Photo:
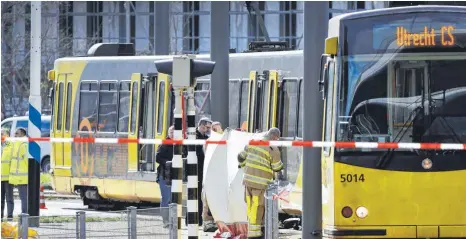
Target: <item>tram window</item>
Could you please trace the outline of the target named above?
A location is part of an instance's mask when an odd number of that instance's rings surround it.
[[[326,100],[325,125],[325,129],[324,140],[327,142],[331,141],[332,130],[333,118],[333,109],[334,87],[333,89],[334,81],[334,64],[331,60],[328,64],[328,74],[327,79],[328,83],[327,96],[325,99]],[[329,147],[324,147],[324,152],[328,154],[330,149]]]
[[[52,96],[51,115],[52,115],[51,120],[52,132],[55,132],[55,130],[53,126],[54,126],[55,121],[54,117],[56,113],[55,112],[56,93],[57,92],[56,87],[57,83],[55,81],[53,84],[53,90],[51,96]]]
[[[72,97],[72,84],[73,83],[69,82],[67,84],[67,93],[66,110],[65,127],[65,131],[67,131],[67,133],[70,129],[71,115],[71,111],[72,103],[71,105]]]
[[[284,87],[284,113],[283,117],[284,121],[284,128],[282,133],[283,137],[294,137],[297,135],[295,131],[296,131],[296,125],[298,114],[297,116],[298,92],[298,85],[296,80],[285,80],[283,87]]]
[[[255,93],[254,91],[256,88],[253,83],[254,83],[253,81],[249,81],[249,86],[250,84],[249,90],[250,88],[249,95],[250,102],[248,102],[249,107],[250,107],[248,123],[248,131],[251,132],[255,132],[253,121],[256,120],[254,116],[255,110],[255,106],[254,108],[255,102]]]
[[[89,120],[91,129],[85,128],[80,128],[79,131],[95,131],[98,109],[98,91],[96,90],[98,86],[97,83],[92,83],[84,82],[81,84],[80,91],[79,116],[79,122],[81,122],[85,119]]]
[[[241,127],[243,123],[243,122],[247,121],[247,117],[248,101],[248,81],[241,81],[241,90],[240,109],[240,118],[239,127]]]
[[[117,127],[117,103],[118,97],[117,99],[116,83],[101,83],[100,88],[99,101],[99,105],[98,130],[101,132],[115,132]]]
[[[230,80],[229,83],[229,91],[230,89],[229,98],[229,125],[235,128],[238,128],[239,126],[237,114],[240,112],[240,88],[241,86],[239,81],[237,80]]]
[[[206,90],[196,91],[194,93],[194,98],[196,110],[196,115],[200,117],[211,117],[210,97],[210,89]]]
[[[58,96],[58,100],[57,105],[58,103],[57,110],[58,114],[57,115],[57,130],[60,131],[62,130],[62,118],[63,114],[62,110],[63,102],[63,82],[61,82],[59,83]]]
[[[260,107],[261,112],[262,110],[261,117],[261,124],[258,128],[262,130],[262,132],[266,132],[268,130],[267,127],[267,122],[268,104],[269,96],[268,91],[269,85],[269,81],[262,81],[261,91],[262,97]]]
[[[174,101],[175,103],[175,98],[173,94],[173,91],[171,85],[170,86],[168,92],[167,90],[168,98],[167,96],[168,101],[167,104],[167,118],[168,122],[167,125],[172,125],[174,124],[173,113],[175,106]]]
[[[121,82],[120,84],[119,99],[119,106],[118,119],[119,117],[118,124],[118,131],[120,132],[127,133],[128,131],[129,108],[130,100],[130,83],[128,82]]]
[[[299,83],[299,90],[300,94],[299,97],[299,104],[298,117],[299,115],[298,122],[298,137],[303,137],[303,110],[304,112],[303,105],[304,97],[303,86],[304,84],[302,78]]]
[[[138,88],[138,82],[134,82],[132,83],[132,87],[131,98],[132,96],[131,105],[131,125],[130,129],[131,133],[135,133],[137,108]]]
[[[273,120],[274,114],[273,116],[274,105],[274,101],[276,98],[274,87],[276,86],[272,85],[269,90],[269,96],[270,94],[269,103],[269,128],[276,125],[271,125],[273,124]]]
[[[163,81],[161,81],[159,87],[158,107],[158,117],[157,121],[158,123],[157,128],[157,132],[158,134],[162,134],[163,128],[164,110],[165,101],[164,103],[165,95],[165,82]],[[170,107],[171,106],[167,107],[170,108]]]

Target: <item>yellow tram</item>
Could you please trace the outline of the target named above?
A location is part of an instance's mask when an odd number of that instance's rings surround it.
[[[322,88],[325,101],[323,140],[328,141],[378,142],[417,142],[466,143],[466,112],[463,105],[466,99],[466,8],[445,6],[418,6],[416,7],[393,8],[340,15],[330,20],[323,61]],[[466,238],[466,157],[466,151],[444,150],[419,150],[414,148],[386,149],[336,148],[329,147],[322,150],[323,214],[323,236],[329,238]]]
[[[116,44],[97,44],[90,48],[88,56],[82,57],[68,57],[57,59],[53,70],[49,71],[49,78],[53,83],[53,103],[51,137],[56,138],[92,137],[97,138],[165,138],[167,130],[172,121],[172,111],[174,107],[171,85],[171,77],[157,72],[153,61],[169,58],[171,56],[134,56],[131,47],[119,47],[119,51],[114,50]],[[76,193],[80,194],[85,204],[92,208],[112,208],[130,203],[159,203],[161,195],[156,180],[155,145],[118,144],[66,143],[52,142],[52,158],[51,162],[54,187],[58,193],[71,194]],[[301,72],[302,64],[296,64],[302,57],[302,51],[273,52],[239,53],[230,55],[230,123],[229,128],[240,128],[248,119],[248,113],[261,108],[250,105],[254,97],[265,97],[269,94],[249,91],[248,89],[261,90],[269,79],[257,80],[249,78],[249,70],[255,69],[262,74],[262,70],[281,67],[291,72]],[[203,116],[210,116],[210,80],[209,76],[197,80],[195,92],[196,115],[198,119]],[[294,76],[292,90],[294,95],[292,105],[297,106],[298,84],[301,80]],[[278,88],[278,71],[270,71],[275,92]],[[257,123],[254,127],[263,130],[269,126]],[[293,112],[293,121],[298,121],[297,108]],[[198,55],[197,59],[208,59],[209,55]],[[292,134],[298,134],[294,128]],[[282,64],[288,59],[287,65]],[[274,119],[270,125],[275,124]]]

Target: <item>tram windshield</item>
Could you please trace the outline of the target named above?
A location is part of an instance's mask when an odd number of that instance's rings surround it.
[[[339,87],[340,96],[337,111],[337,140],[342,141],[371,142],[421,142],[466,143],[466,111],[463,106],[466,101],[466,15],[435,13],[422,14],[416,13],[352,20],[344,24],[345,37],[342,76]],[[360,149],[341,149],[345,150],[362,150]]]

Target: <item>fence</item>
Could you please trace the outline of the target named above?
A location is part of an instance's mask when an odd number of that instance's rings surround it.
[[[150,238],[155,238],[178,239],[177,228],[177,208],[176,204],[170,204],[169,208],[161,208],[138,209],[135,207],[129,207],[125,210],[114,213],[114,217],[104,219],[93,216],[88,216],[85,211],[78,211],[75,215],[61,216],[46,216],[34,217],[27,214],[21,214],[19,218],[15,219],[18,226],[17,234],[13,234],[12,229],[10,235],[4,235],[2,230],[2,238],[18,238],[22,239],[33,238],[63,239],[72,238],[80,239],[101,238],[123,239]],[[277,184],[271,184],[267,190],[265,196],[264,233],[265,239],[275,239],[279,238],[279,222],[278,217],[279,213],[278,204],[279,197]],[[168,221],[164,225],[162,217],[163,210],[168,210]]]
[[[265,234],[264,232],[265,239],[275,239],[279,238],[279,227],[278,229],[279,224],[278,217],[279,213],[278,204],[278,200],[276,197],[278,194],[278,185],[276,184],[271,184],[267,190],[266,189],[265,211],[264,218]]]
[[[98,220],[94,217],[88,217],[85,211],[78,211],[74,216],[59,216],[60,222],[56,222],[58,217],[34,217],[22,213],[18,219],[18,229],[16,235],[12,233],[4,238],[18,238],[22,239],[33,238],[61,238],[74,238],[78,239],[97,238],[128,239],[145,238],[156,238],[177,239],[177,209],[176,204],[172,204],[167,208],[138,209],[135,207],[128,207],[127,210],[121,211],[115,216],[104,222]],[[161,215],[162,210],[168,210],[169,220],[164,225]],[[32,224],[38,227],[31,227]]]

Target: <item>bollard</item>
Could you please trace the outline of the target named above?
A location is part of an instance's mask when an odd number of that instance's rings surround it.
[[[79,239],[85,239],[86,237],[86,213],[83,211],[80,211],[76,212],[76,238]]]
[[[76,217],[75,221],[76,231],[75,229],[76,235],[76,239],[80,239],[80,212],[78,212],[80,211],[76,212]]]
[[[177,205],[176,203],[172,203],[170,204],[169,205],[169,239],[178,239],[178,220]]]
[[[28,230],[29,226],[28,223],[29,219],[29,215],[25,213],[21,213],[20,216],[19,225],[20,223],[18,230],[19,238],[22,239],[28,239]]]
[[[265,239],[274,239],[278,238],[279,231],[278,228],[278,200],[274,200],[274,195],[278,195],[278,185],[274,184],[270,184],[266,191],[265,210],[266,208],[265,215]]]
[[[136,227],[137,223],[137,207],[131,206],[127,208],[128,212],[128,238],[131,239],[136,239],[137,237],[137,231]]]

